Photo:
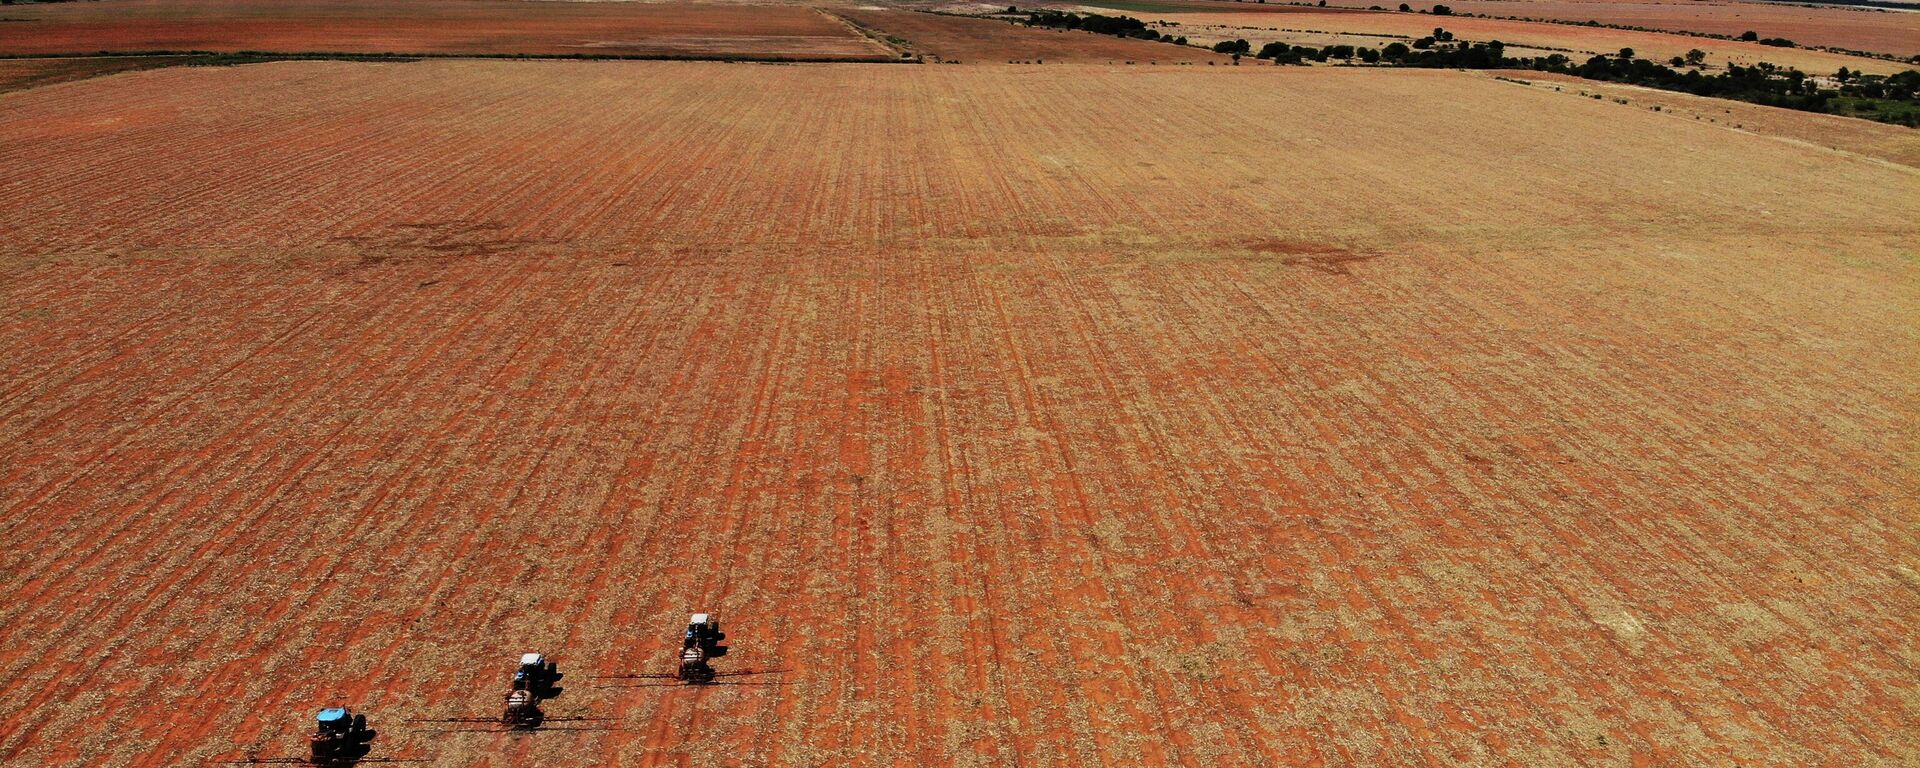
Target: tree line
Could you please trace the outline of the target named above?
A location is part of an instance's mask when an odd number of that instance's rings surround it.
[[[1843,114],[1920,128],[1920,70],[1908,70],[1891,76],[1867,75],[1842,68],[1832,78],[1833,88],[1804,71],[1763,62],[1752,66],[1728,65],[1724,72],[1710,73],[1700,70],[1707,54],[1696,49],[1663,65],[1637,56],[1632,48],[1624,48],[1612,56],[1594,56],[1581,63],[1559,53],[1538,57],[1507,57],[1503,42],[1454,43],[1452,34],[1437,28],[1435,34],[1407,43],[1394,42],[1378,50],[1341,44],[1316,48],[1275,42],[1264,45],[1255,56],[1281,64],[1337,61],[1420,68],[1485,69],[1526,69],[1570,75],[1592,80],[1616,82],[1805,111]],[[1243,53],[1251,48],[1245,40],[1216,44]]]

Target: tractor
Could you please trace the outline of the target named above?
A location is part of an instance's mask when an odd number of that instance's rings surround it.
[[[541,653],[525,653],[521,658],[512,680],[512,690],[529,692],[537,698],[549,698],[559,675],[556,663],[546,660]]]
[[[310,738],[310,762],[315,765],[326,766],[350,765],[365,755],[368,750],[367,743],[373,739],[373,732],[367,728],[365,715],[353,715],[346,707],[330,707],[320,710],[316,717],[316,730]]]
[[[711,682],[715,676],[715,672],[708,663],[708,653],[706,647],[689,640],[682,652],[677,677],[684,682],[699,684]]]
[[[537,728],[544,719],[544,713],[538,706],[539,699],[532,691],[522,688],[516,688],[506,698],[505,709],[500,721],[504,725],[515,728]]]
[[[700,647],[705,654],[712,655],[718,645],[726,636],[721,630],[719,622],[706,613],[691,614],[683,642],[683,648]]]

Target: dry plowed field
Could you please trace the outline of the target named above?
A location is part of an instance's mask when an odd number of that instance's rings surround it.
[[[461,54],[606,55],[691,58],[892,59],[894,54],[833,18],[811,8],[794,5],[651,4],[620,2],[528,2],[520,0],[408,0],[401,4],[376,0],[104,0],[8,7],[0,15],[0,54],[44,54],[158,50]]]
[[[1224,62],[1227,58],[1205,49],[1074,31],[1033,28],[1004,21],[895,10],[853,8],[834,11],[867,28],[908,41],[912,51],[938,62],[974,63],[1039,62],[1119,63],[1124,61],[1181,63]]]
[[[382,730],[375,754],[435,765],[1909,765],[1920,758],[1920,538],[1916,463],[1920,172],[1877,160],[1455,72],[1207,67],[787,67],[686,63],[298,63],[142,72],[0,95],[0,567],[0,763],[151,765],[296,754],[315,706],[352,703]],[[544,649],[570,673],[552,715],[607,718],[519,736],[409,720],[494,715],[515,653]],[[689,610],[717,611],[731,633],[733,685],[683,689],[594,676],[663,671]]]

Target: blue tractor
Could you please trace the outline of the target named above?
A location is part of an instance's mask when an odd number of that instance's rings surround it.
[[[683,640],[683,649],[699,646],[706,654],[713,654],[717,646],[725,637],[719,622],[705,612],[691,615]]]
[[[547,698],[551,696],[555,685],[561,677],[556,664],[538,653],[527,653],[522,655],[512,680],[511,690],[526,690],[538,698]]]
[[[350,765],[365,755],[369,750],[368,744],[375,734],[367,727],[365,715],[353,715],[346,707],[329,707],[319,711],[316,717],[316,730],[310,738],[310,762],[322,766]]]

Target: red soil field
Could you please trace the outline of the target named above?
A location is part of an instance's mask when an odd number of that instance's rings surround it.
[[[403,4],[376,0],[103,0],[6,8],[5,17],[26,20],[0,24],[0,54],[44,54],[155,50],[473,54],[606,55],[698,58],[893,59],[895,54],[815,9],[790,5],[652,4],[617,2],[524,2],[520,0],[409,0]]]
[[[294,63],[155,70],[0,95],[0,565],[12,578],[0,615],[0,763],[164,765],[297,754],[314,707],[351,703],[383,731],[374,755],[437,765],[1903,765],[1918,758],[1920,569],[1911,438],[1920,422],[1916,173],[1878,160],[1451,71],[1217,67],[744,66],[708,62]],[[513,658],[531,648],[551,653],[570,676],[548,710],[609,728],[497,735],[409,720],[493,714]],[[647,688],[593,676],[662,670],[690,611],[714,610],[733,636],[721,670],[783,670],[709,688]]]
[[[909,41],[911,50],[931,61],[964,63],[1049,62],[1113,63],[1124,62],[1220,62],[1226,58],[1205,49],[1074,31],[1036,29],[1003,21],[906,11],[856,8],[835,10],[838,14],[870,29]]]

